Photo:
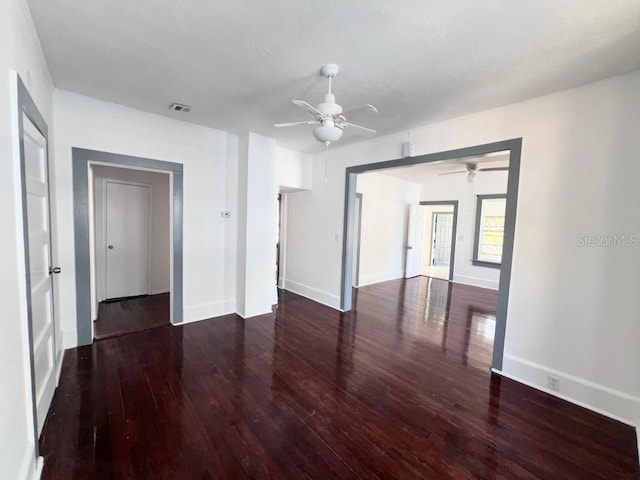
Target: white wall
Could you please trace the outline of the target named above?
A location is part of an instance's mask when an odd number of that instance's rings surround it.
[[[240,137],[239,212],[239,225],[237,299],[238,314],[245,318],[271,312],[271,308],[277,301],[276,278],[277,207],[276,168],[276,149],[275,140],[252,133]]]
[[[118,168],[96,165],[92,167],[94,171],[95,238],[96,266],[96,282],[99,302],[105,298],[104,293],[105,266],[104,261],[104,238],[103,223],[104,207],[103,198],[105,181],[110,180],[131,182],[149,185],[151,192],[151,225],[149,276],[149,294],[164,293],[170,291],[170,241],[172,232],[170,218],[170,200],[169,175],[160,173],[123,168]]]
[[[73,206],[71,148],[77,147],[150,158],[184,164],[183,178],[184,184],[183,283],[184,321],[189,322],[235,312],[235,289],[228,288],[235,283],[235,261],[228,261],[229,245],[235,243],[235,232],[228,230],[230,223],[221,217],[221,211],[229,209],[227,202],[234,202],[236,184],[227,184],[226,179],[234,176],[235,172],[226,173],[228,168],[235,169],[236,138],[228,133],[147,113],[63,91],[56,91],[54,97],[54,112],[56,124],[55,163],[56,210],[57,214],[56,231],[59,247],[59,260],[64,274],[60,276],[60,299],[57,310],[63,323],[65,347],[75,346],[77,341],[75,295],[75,265],[73,240]]]
[[[17,126],[17,102],[14,71],[18,72],[48,125],[52,137],[52,98],[53,84],[26,3],[18,0],[6,0],[0,3],[0,102],[0,176],[2,183],[0,190],[0,217],[3,229],[0,239],[0,256],[3,269],[0,279],[0,296],[3,312],[0,328],[0,383],[2,387],[0,398],[0,464],[3,478],[22,480],[34,476],[36,468],[33,432],[32,404],[27,325],[25,276],[21,195],[20,191],[19,150]]]
[[[376,173],[358,174],[357,181],[357,192],[362,194],[362,207],[359,273],[359,286],[400,278],[404,277],[407,237],[407,226],[409,205],[418,203],[420,199],[420,185],[415,183]]]
[[[539,98],[429,125],[411,130],[417,155],[521,137],[523,144],[513,266],[506,333],[504,372],[546,390],[546,373],[553,371],[560,376],[560,394],[631,422],[640,423],[640,347],[638,276],[640,269],[640,247],[579,247],[576,237],[581,234],[635,234],[640,231],[640,215],[636,214],[640,196],[637,180],[640,176],[640,72],[636,72]],[[322,183],[323,155],[314,156],[313,191],[298,193],[296,201],[289,203],[288,276],[303,287],[306,295],[335,307],[339,306],[345,167],[398,158],[407,135],[403,132],[332,150],[329,163],[329,183]]]
[[[507,178],[507,172],[498,171],[496,172],[479,172],[473,183],[467,182],[466,175],[455,175],[439,176],[435,175],[433,180],[422,182],[421,201],[452,200],[459,200],[458,222],[453,281],[486,288],[498,289],[500,269],[472,265],[473,250],[475,231],[475,220],[477,195],[495,194],[506,194]]]
[[[310,190],[312,186],[312,155],[299,152],[280,146],[276,145],[275,150],[275,171],[276,183],[281,193],[286,193],[304,190]]]
[[[280,243],[279,273],[278,284],[279,288],[284,288],[287,275],[286,272],[286,257],[288,228],[287,223],[288,210],[287,206],[290,198],[295,202],[295,192],[304,191],[309,191],[312,187],[312,175],[313,159],[312,155],[299,152],[280,146],[276,144],[275,151],[275,179],[278,190],[281,195],[279,243]]]

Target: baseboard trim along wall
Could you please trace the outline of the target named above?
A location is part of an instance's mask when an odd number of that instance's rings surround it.
[[[36,460],[36,466],[35,471],[33,475],[33,480],[40,480],[42,474],[44,463],[44,458],[40,455]]]
[[[499,282],[476,277],[463,275],[454,274],[453,282],[468,285],[495,290],[499,290]]]
[[[370,285],[387,281],[400,279],[404,277],[404,271],[400,271],[388,272],[382,272],[366,275],[361,273],[359,278],[358,287]]]
[[[185,306],[183,310],[183,321],[180,325],[209,319],[229,314],[233,314],[236,313],[236,306],[234,298],[219,301],[203,303],[187,307]]]
[[[69,329],[67,330],[63,330],[60,332],[62,337],[62,349],[63,351],[70,348],[74,348],[78,346],[77,335],[77,329]]]
[[[62,364],[63,362],[65,349],[63,347],[61,350],[56,353],[56,370],[55,383],[56,387],[58,386],[60,377],[61,376]]]
[[[536,389],[547,393],[628,425],[636,428],[636,436],[640,453],[640,398],[617,390],[602,386],[576,376],[545,367],[541,365],[505,353],[502,371],[491,369],[496,373]],[[552,390],[546,386],[549,374],[559,378],[560,390]]]
[[[269,310],[267,311],[258,311],[246,313],[244,315],[238,312],[236,312],[237,315],[246,320],[255,317],[269,314],[273,314],[273,310]]]
[[[285,281],[285,289],[319,303],[332,308],[336,310],[340,310],[340,299],[338,295],[335,295],[325,291],[318,289],[287,279]]]
[[[640,398],[628,394],[623,392],[600,385],[570,374],[552,369],[505,353],[502,372],[496,372],[537,389],[579,405],[632,426],[636,426],[640,417]],[[560,390],[553,390],[547,387],[547,383],[549,374],[559,378]]]
[[[170,289],[168,288],[164,289],[152,290],[151,291],[150,295],[156,295],[161,294],[170,293]]]
[[[25,451],[19,473],[19,479],[30,480],[38,480],[40,479],[43,467],[43,457],[37,457],[34,463],[35,449],[35,445],[31,442]]]

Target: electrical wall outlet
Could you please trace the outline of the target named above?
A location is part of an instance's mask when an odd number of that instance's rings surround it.
[[[552,390],[559,391],[560,389],[560,378],[549,374],[548,379],[548,388]]]

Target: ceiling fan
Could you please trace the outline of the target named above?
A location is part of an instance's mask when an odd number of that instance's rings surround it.
[[[467,173],[467,182],[473,182],[478,172],[503,171],[509,171],[509,166],[501,167],[494,167],[478,168],[478,163],[468,163],[464,165],[467,169],[453,172],[448,172],[439,174],[440,176],[456,174]]]
[[[332,79],[339,73],[339,66],[335,64],[327,64],[321,68],[321,74],[328,79],[328,91],[324,96],[323,102],[319,103],[316,107],[303,100],[291,100],[294,104],[305,109],[314,116],[314,120],[283,123],[275,124],[274,127],[286,127],[302,125],[316,125],[312,132],[315,138],[320,142],[328,146],[331,143],[335,142],[341,138],[345,129],[351,127],[373,135],[376,131],[369,128],[348,122],[347,118],[354,114],[366,112],[373,113],[378,113],[377,109],[373,106],[368,104],[345,113],[342,110],[342,106],[335,102],[335,97],[331,90],[332,86]]]

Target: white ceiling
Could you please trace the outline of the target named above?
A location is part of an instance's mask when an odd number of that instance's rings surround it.
[[[428,163],[405,167],[397,167],[389,169],[373,171],[373,174],[382,174],[400,179],[417,183],[426,183],[434,180],[437,175],[454,172],[466,172],[466,163],[477,163],[479,168],[509,167],[509,152],[496,152],[491,154],[480,156],[466,157],[438,162]],[[458,178],[466,181],[466,175],[460,175]],[[481,175],[484,173],[480,172],[477,174]]]
[[[383,134],[404,130],[433,121],[518,101],[640,68],[640,0],[269,0],[28,0],[56,86],[67,90],[233,132],[254,131],[277,139],[284,145],[307,152],[320,145],[313,140],[309,127],[274,129],[272,123],[308,119],[304,112],[291,104],[292,97],[318,104],[326,82],[317,74],[323,63],[339,63],[342,69],[335,83],[336,98],[346,110],[368,102],[380,109],[380,116],[360,120]],[[189,115],[167,111],[173,101],[193,106]],[[362,139],[348,132],[340,144]]]

